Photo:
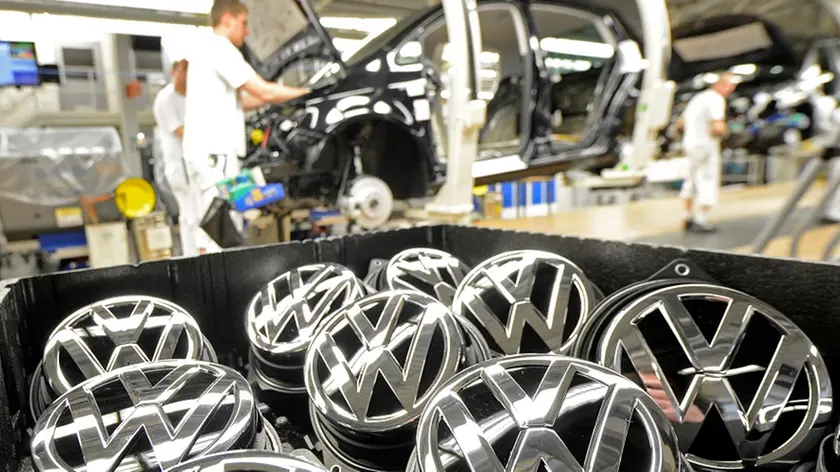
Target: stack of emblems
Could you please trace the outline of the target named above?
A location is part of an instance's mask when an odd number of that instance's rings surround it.
[[[218,364],[214,350],[202,334],[195,319],[182,308],[162,299],[140,296],[126,296],[102,301],[80,309],[65,319],[49,337],[42,360],[30,387],[30,409],[37,422],[33,432],[32,450],[35,467],[44,471],[133,471],[166,470],[193,459],[221,457],[232,451],[262,451],[263,457],[273,454],[275,464],[294,464],[294,458],[278,455],[283,446],[277,433],[258,411],[253,393],[245,378],[234,370]]]
[[[301,286],[282,289],[289,299],[278,299],[258,324],[249,309],[249,328],[253,333],[272,325],[277,339],[306,338],[304,362],[298,355],[292,368],[303,373],[305,394],[298,379],[298,397],[310,404],[310,420],[325,464],[349,471],[550,470],[715,471],[797,466],[816,458],[818,446],[827,433],[832,410],[832,391],[824,361],[809,339],[782,314],[753,297],[722,286],[686,262],[673,263],[654,276],[606,297],[573,261],[550,252],[526,250],[503,253],[471,267],[451,255],[437,250],[413,249],[372,265],[358,297],[336,301],[329,278],[303,277]],[[268,372],[266,385],[285,386],[284,379]],[[332,271],[350,281],[348,271]]]
[[[361,279],[347,267],[327,263],[304,266],[278,276],[253,295],[245,316],[250,346],[249,387],[240,375],[224,367],[199,362],[213,351],[187,318],[153,324],[175,344],[143,350],[139,318],[89,310],[97,327],[64,327],[79,336],[105,336],[118,345],[104,357],[64,335],[65,361],[44,359],[44,378],[33,390],[33,402],[50,403],[50,392],[92,371],[66,367],[84,351],[105,372],[68,391],[42,414],[33,445],[37,465],[47,470],[65,470],[63,463],[85,470],[117,470],[115,459],[122,461],[119,470],[154,470],[192,459],[174,470],[278,470],[326,468],[334,472],[538,471],[637,472],[724,471],[778,469],[802,472],[835,470],[840,456],[840,439],[831,431],[832,389],[825,362],[808,337],[784,315],[758,299],[719,284],[686,261],[674,261],[657,274],[605,297],[582,269],[566,257],[543,251],[517,250],[482,261],[463,261],[438,250],[413,249],[371,265],[371,272]],[[253,419],[258,416],[252,391],[274,416],[286,420],[282,437],[306,438],[310,455],[281,458],[254,452],[226,454],[224,450],[255,448]],[[168,361],[116,369],[123,364],[178,358]],[[60,377],[52,378],[51,361],[62,367]],[[143,429],[151,445],[135,440]],[[68,436],[78,439],[73,447],[65,445]]]

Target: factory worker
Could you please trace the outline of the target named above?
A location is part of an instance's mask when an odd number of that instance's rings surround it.
[[[190,180],[191,192],[201,219],[218,193],[216,183],[234,177],[240,173],[240,159],[245,157],[246,147],[245,110],[257,109],[268,104],[282,103],[308,93],[307,89],[295,88],[268,82],[259,77],[240,52],[248,32],[248,10],[239,0],[215,0],[210,13],[214,33],[196,42],[190,57],[190,72],[187,79],[188,89],[184,136],[184,153]],[[194,235],[200,253],[215,252],[220,249],[204,231],[197,231]]]
[[[155,99],[153,108],[156,122],[156,138],[160,148],[164,181],[177,201],[182,251],[185,256],[197,255],[193,234],[199,229],[200,215],[195,211],[183,156],[182,141],[184,130],[188,61],[184,59],[174,63],[172,67],[172,82],[160,91]]]
[[[721,141],[728,133],[726,119],[726,99],[735,89],[737,84],[735,75],[727,72],[721,74],[717,82],[708,89],[695,95],[688,103],[680,120],[680,124],[684,131],[683,138],[683,147],[689,162],[689,173],[683,184],[681,195],[685,202],[686,215],[684,221],[685,231],[704,232],[711,232],[716,229],[709,223],[709,214],[718,201],[721,183]]]

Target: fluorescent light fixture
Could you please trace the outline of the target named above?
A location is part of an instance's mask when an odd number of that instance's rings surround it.
[[[608,59],[613,57],[615,50],[610,44],[559,38],[545,38],[540,41],[540,47],[545,51],[561,54],[589,57]]]
[[[168,0],[144,0],[140,2],[136,0],[57,0],[63,2],[67,2],[111,6],[129,7],[169,11],[192,13],[200,13],[205,14],[209,12],[213,4],[213,0],[180,0],[176,1]]]
[[[544,61],[547,67],[569,71],[584,72],[591,69],[592,65],[591,61],[580,60],[576,60],[561,58],[548,58]]]
[[[394,18],[365,18],[343,17],[324,17],[319,20],[324,28],[358,31],[368,33],[379,33],[393,27],[398,21]]]
[[[778,66],[778,65],[771,68],[770,71],[771,74],[776,75],[781,74],[784,70],[785,69],[781,66]]]
[[[117,34],[128,34],[163,37],[172,35],[177,36],[194,34],[200,32],[211,32],[210,27],[196,27],[192,26],[143,21],[83,17],[67,15],[32,14],[32,25],[36,30],[45,32],[49,31],[51,35],[66,35],[74,38],[80,35]]]
[[[491,101],[494,97],[494,93],[485,91],[479,91],[477,95],[479,99],[487,101]]]
[[[743,75],[748,76],[756,73],[758,69],[757,64],[742,64],[731,67],[730,71],[734,74]]]
[[[719,74],[713,73],[707,73],[702,75],[704,84],[709,84],[709,85],[717,83],[720,77]]]
[[[498,63],[500,57],[498,53],[493,52],[489,51],[484,51],[480,53],[480,61],[485,64],[493,64]]]
[[[490,79],[494,79],[498,77],[498,73],[494,70],[488,69],[483,69],[479,71],[479,75],[481,78]]]

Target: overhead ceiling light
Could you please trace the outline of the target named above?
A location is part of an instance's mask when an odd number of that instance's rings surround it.
[[[703,74],[703,82],[707,84],[713,84],[717,83],[720,78],[719,74],[713,73],[705,73],[707,74]]]
[[[561,58],[549,58],[545,60],[546,66],[557,69],[561,69],[567,71],[584,72],[591,69],[592,65],[591,61],[579,60],[573,60]]]
[[[561,54],[589,57],[608,59],[613,57],[615,50],[610,44],[559,38],[545,38],[540,41],[540,47],[546,51]]]
[[[80,3],[109,6],[129,7],[188,13],[200,13],[205,14],[209,12],[213,4],[213,0],[180,0],[176,1],[168,0],[144,0],[141,2],[134,0],[58,0],[64,2]]]
[[[386,30],[394,26],[398,21],[394,18],[365,18],[343,17],[324,17],[320,19],[321,25],[329,29],[334,29],[349,30],[370,33],[378,33]]]
[[[734,74],[743,75],[751,75],[757,72],[758,68],[756,64],[742,64],[734,66],[729,70]]]
[[[770,73],[776,75],[781,74],[784,70],[785,69],[781,66],[777,65],[778,66],[774,66],[770,69]]]
[[[489,51],[485,51],[480,53],[480,62],[487,64],[496,64],[499,60],[499,54],[494,52]]]

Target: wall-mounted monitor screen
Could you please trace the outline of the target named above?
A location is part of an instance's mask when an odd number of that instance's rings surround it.
[[[37,59],[34,42],[20,42],[0,41],[0,86],[37,86],[41,84]]]

